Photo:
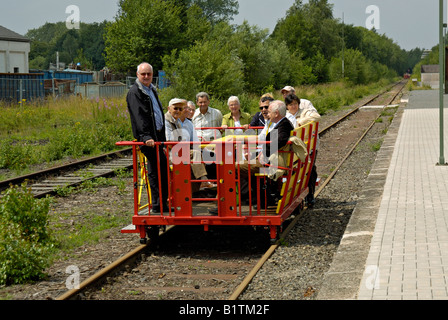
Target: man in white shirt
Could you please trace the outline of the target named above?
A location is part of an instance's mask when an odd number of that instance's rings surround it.
[[[199,92],[196,97],[196,103],[198,107],[196,110],[192,120],[194,126],[197,130],[197,134],[200,141],[210,141],[215,140],[221,138],[221,135],[219,129],[208,129],[204,130],[200,129],[210,127],[221,128],[222,122],[223,117],[221,112],[217,109],[209,107],[210,103],[210,98],[208,94],[204,92]]]

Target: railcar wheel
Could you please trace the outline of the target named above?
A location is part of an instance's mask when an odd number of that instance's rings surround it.
[[[280,238],[280,237],[282,230],[282,226],[270,226],[270,244],[272,245],[276,243]]]
[[[147,228],[147,233],[148,237],[150,240],[152,244],[158,243],[157,242],[159,238],[160,227],[158,226],[151,226]]]

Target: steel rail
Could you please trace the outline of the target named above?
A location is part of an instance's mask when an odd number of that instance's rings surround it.
[[[275,251],[281,244],[282,240],[286,238],[286,237],[292,229],[297,223],[304,214],[308,208],[304,206],[304,208],[293,220],[288,226],[277,241],[271,246],[259,261],[229,298],[229,300],[236,300],[244,291],[250,283],[261,268],[272,255]],[[329,176],[323,183],[315,192],[316,199],[324,188],[331,180],[340,168],[371,129],[377,120],[375,119],[365,131],[359,140],[355,144],[338,164]]]
[[[356,107],[345,115],[329,125],[325,128],[324,128],[319,131],[319,135],[323,135],[338,124],[357,112],[364,106],[368,105],[379,97],[389,92],[395,87],[401,85],[399,84],[403,84],[398,91],[396,95],[389,101],[390,104],[403,89],[406,84],[406,82],[402,80],[391,86],[391,87],[380,93],[371,98],[361,105]]]
[[[124,256],[117,260],[95,274],[91,277],[81,283],[78,288],[72,289],[68,291],[62,295],[56,298],[56,300],[68,300],[74,297],[79,294],[84,290],[89,287],[97,283],[106,276],[120,267],[131,260],[136,258],[138,254],[142,253],[147,247],[148,243],[147,245],[141,245],[130,252]]]

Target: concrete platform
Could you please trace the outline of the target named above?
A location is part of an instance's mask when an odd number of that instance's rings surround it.
[[[408,97],[404,97],[369,176],[329,271],[326,275],[317,299],[322,300],[441,300],[448,299],[448,165],[438,165],[440,155],[439,112],[439,90],[411,91]],[[448,112],[445,102],[444,123],[448,126]],[[448,155],[448,141],[446,137],[444,149]]]

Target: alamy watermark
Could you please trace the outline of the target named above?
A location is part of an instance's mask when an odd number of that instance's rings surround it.
[[[74,5],[70,5],[66,7],[66,9],[65,13],[69,15],[66,20],[66,25],[67,29],[80,29],[80,10],[78,6]]]
[[[378,266],[372,265],[370,265],[366,267],[365,272],[366,277],[365,278],[365,285],[368,290],[372,290],[374,289],[379,290],[380,288],[380,270]]]
[[[380,28],[380,10],[378,6],[374,5],[369,5],[366,9],[366,14],[370,15],[367,17],[365,25],[368,30],[374,29],[379,30]]]
[[[66,280],[66,288],[69,290],[75,289],[79,289],[80,287],[80,272],[78,267],[74,265],[72,265],[67,267],[65,272],[70,275]]]

